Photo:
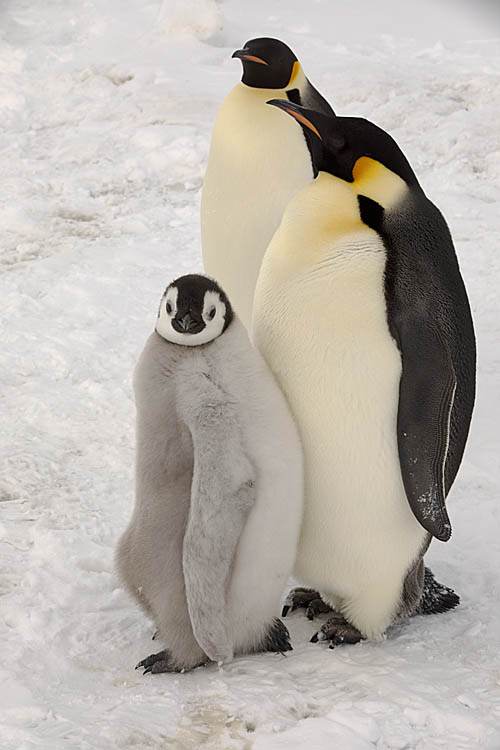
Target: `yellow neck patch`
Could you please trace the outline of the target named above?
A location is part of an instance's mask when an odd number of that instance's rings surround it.
[[[298,61],[295,61],[293,65],[291,74],[290,79],[286,87],[284,88],[289,88],[292,84],[293,82],[296,78],[300,70],[300,65]]]
[[[351,185],[352,189],[358,194],[362,194],[376,201],[386,209],[396,205],[407,191],[408,187],[404,180],[379,162],[369,157],[363,156],[358,159],[355,164],[353,170],[354,181]]]

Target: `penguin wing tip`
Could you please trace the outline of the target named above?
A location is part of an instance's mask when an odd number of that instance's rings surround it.
[[[451,524],[448,519],[441,524],[438,530],[432,534],[440,541],[445,542],[449,541],[452,535],[452,529]]]

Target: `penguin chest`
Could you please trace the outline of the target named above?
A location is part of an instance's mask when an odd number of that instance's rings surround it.
[[[323,247],[312,265],[298,264],[287,274],[289,264],[277,237],[269,248],[256,294],[255,339],[283,388],[299,426],[305,457],[305,513],[296,569],[299,578],[323,590],[346,596],[371,580],[399,569],[401,576],[417,554],[425,534],[411,513],[404,490],[399,462],[396,428],[401,370],[401,355],[388,329],[384,291],[385,249],[378,235],[370,230],[347,235]]]
[[[218,279],[228,295],[245,325],[250,325],[253,295],[263,255],[281,219],[284,209],[293,194],[312,179],[312,168],[309,153],[300,128],[274,108],[266,105],[266,101],[276,95],[276,91],[252,90],[239,83],[223,103],[214,128],[202,195],[201,218],[203,258],[206,272]]]

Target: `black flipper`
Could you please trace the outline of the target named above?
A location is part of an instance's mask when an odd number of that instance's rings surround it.
[[[445,505],[446,490],[445,483],[445,470],[449,441],[451,414],[456,385],[456,378],[450,354],[445,340],[434,323],[423,316],[404,319],[398,328],[402,358],[402,368],[397,425],[399,456],[403,481],[410,506],[419,523],[436,538],[446,542],[451,537],[451,526]]]

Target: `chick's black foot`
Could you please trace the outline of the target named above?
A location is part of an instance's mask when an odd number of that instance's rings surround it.
[[[283,622],[278,618],[273,618],[273,620],[269,626],[261,647],[259,650],[272,652],[283,653],[292,649],[289,632]]]
[[[344,644],[354,644],[360,641],[363,637],[360,631],[350,623],[339,613],[335,613],[322,627],[319,631],[312,636],[311,642],[319,642],[324,641],[328,642],[330,648]]]
[[[152,673],[154,674],[166,672],[173,672],[180,671],[171,664],[170,655],[166,649],[155,654],[152,654],[141,661],[136,665],[135,669],[143,668],[144,670],[143,674]]]
[[[322,600],[320,594],[316,591],[312,589],[299,587],[292,590],[286,598],[282,611],[282,617],[286,617],[289,611],[293,611],[299,608],[304,608],[306,611],[306,615],[309,620],[313,620],[316,615],[332,611],[332,608]]]

